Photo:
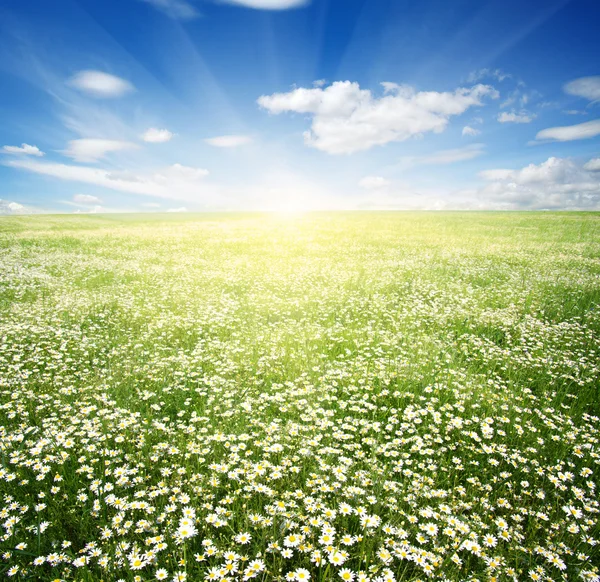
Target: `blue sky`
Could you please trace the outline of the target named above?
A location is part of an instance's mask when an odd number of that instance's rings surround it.
[[[600,4],[595,0],[452,0],[395,0],[55,0],[0,0],[0,213],[146,211],[364,209],[600,209]]]

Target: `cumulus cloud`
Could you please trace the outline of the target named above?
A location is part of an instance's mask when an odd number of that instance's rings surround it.
[[[81,91],[94,97],[101,98],[111,98],[120,97],[134,90],[134,86],[129,81],[113,75],[99,71],[93,70],[85,70],[77,72],[70,80],[69,84]]]
[[[592,138],[600,134],[600,120],[591,121],[569,126],[562,126],[545,129],[537,133],[536,140],[569,141]]]
[[[126,172],[112,172],[107,170],[85,166],[78,166],[65,164],[47,163],[24,159],[5,162],[7,166],[68,181],[90,184],[118,191],[136,194],[183,200],[198,200],[201,196],[211,194],[212,190],[204,184],[205,180],[209,170],[183,166],[177,163],[154,173],[144,174],[133,174]]]
[[[366,176],[359,181],[359,187],[369,190],[373,190],[385,188],[390,185],[390,181],[380,176]]]
[[[41,213],[40,209],[24,205],[14,201],[0,199],[0,215],[13,215],[32,214]]]
[[[465,136],[476,136],[480,134],[481,134],[481,130],[479,130],[470,126],[464,126],[462,130],[462,135]]]
[[[308,4],[310,0],[222,0],[229,4],[233,4],[243,6],[250,8],[265,10],[283,10],[301,7]]]
[[[160,208],[161,205],[157,203],[153,202],[150,202],[146,203],[142,203],[141,206],[145,208]]]
[[[485,186],[460,190],[438,189],[424,189],[405,184],[395,184],[388,189],[370,191],[357,202],[357,207],[363,208],[424,210],[600,210],[600,173],[592,168],[599,166],[594,159],[583,165],[572,160],[563,158],[550,158],[544,162],[515,169],[492,169],[482,172],[478,175],[485,180]]]
[[[311,129],[304,134],[304,140],[307,145],[332,154],[352,153],[396,141],[401,141],[430,132],[441,133],[446,129],[451,116],[460,115],[473,106],[481,105],[483,97],[498,98],[498,92],[491,86],[478,84],[470,88],[459,88],[453,92],[417,91],[410,87],[389,83],[384,84],[385,93],[380,97],[374,96],[370,90],[361,89],[358,83],[340,80],[325,88],[297,88],[289,92],[261,96],[258,100],[259,105],[271,113],[295,112],[312,115]]]
[[[149,128],[142,136],[143,141],[151,143],[162,143],[170,141],[174,135],[173,133],[166,129]]]
[[[507,112],[503,112],[498,115],[497,120],[501,123],[530,123],[535,117],[535,115],[523,113],[518,114],[514,112],[509,113]]]
[[[226,135],[205,139],[204,141],[210,145],[215,147],[224,148],[232,148],[237,147],[251,143],[253,141],[250,136],[240,135]]]
[[[68,143],[67,149],[62,151],[64,155],[73,159],[79,162],[94,162],[104,158],[108,153],[135,149],[139,146],[133,143],[119,140],[93,139],[86,138],[84,139],[73,140]]]
[[[586,170],[591,171],[600,171],[600,158],[595,158],[590,160],[582,167]]]
[[[95,205],[103,203],[98,197],[92,195],[80,194],[75,194],[73,197],[73,202],[78,204],[91,205]]]
[[[568,94],[584,98],[593,101],[600,101],[600,76],[590,76],[588,77],[578,78],[564,85],[563,89]]]
[[[7,154],[20,155],[30,155],[38,157],[46,155],[36,146],[24,143],[20,146],[11,146],[7,145],[3,146],[2,152]]]
[[[569,159],[552,157],[540,164],[531,164],[520,169],[498,169],[482,171],[479,175],[490,184],[477,191],[477,197],[491,207],[511,209],[576,209],[587,210],[600,208],[600,175],[590,171],[590,162],[581,166]]]

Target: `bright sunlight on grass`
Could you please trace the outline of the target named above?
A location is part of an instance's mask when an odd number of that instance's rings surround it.
[[[2,573],[23,580],[137,581],[164,580],[417,581],[598,580],[600,424],[600,214],[589,213],[331,213],[286,217],[263,215],[32,216],[3,218],[0,224],[0,500]]]

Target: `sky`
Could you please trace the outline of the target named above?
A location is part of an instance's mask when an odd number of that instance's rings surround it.
[[[161,0],[0,0],[0,215],[45,212],[181,212],[235,210],[453,210],[600,210],[600,1],[591,0]]]

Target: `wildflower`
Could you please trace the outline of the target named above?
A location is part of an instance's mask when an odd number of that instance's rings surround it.
[[[237,535],[236,535],[234,539],[238,543],[242,545],[248,544],[251,541],[252,537],[249,533],[241,533]]]

